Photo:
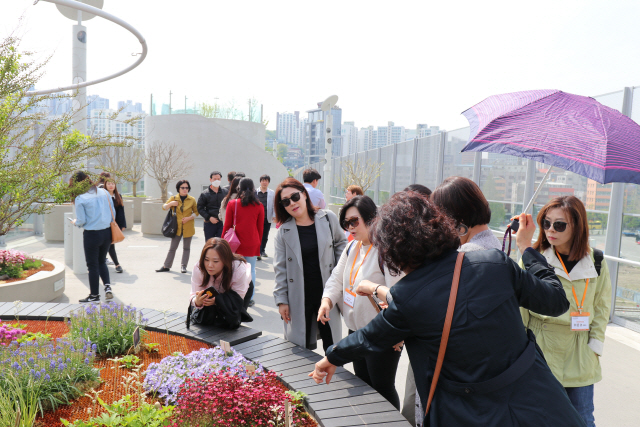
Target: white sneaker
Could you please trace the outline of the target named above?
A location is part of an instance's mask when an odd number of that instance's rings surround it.
[[[114,262],[112,261],[108,258],[106,260],[106,264],[109,265],[114,265]]]
[[[105,285],[104,289],[105,291],[105,299],[108,300],[112,299],[113,297],[112,291],[110,285]]]

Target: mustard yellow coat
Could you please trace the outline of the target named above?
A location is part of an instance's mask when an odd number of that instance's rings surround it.
[[[548,264],[555,268],[556,274],[562,283],[566,296],[570,303],[570,309],[562,315],[557,317],[544,316],[521,308],[524,325],[534,332],[537,341],[553,374],[564,387],[580,387],[594,384],[602,379],[599,357],[603,354],[606,327],[609,319],[611,304],[611,284],[606,261],[602,261],[600,276],[597,275],[594,265],[593,251],[579,261],[577,265],[570,271],[568,276],[565,272],[552,247],[543,252]],[[572,290],[572,284],[580,301],[584,293],[587,277],[589,281],[583,311],[590,313],[590,331],[571,331],[571,312],[577,312],[577,305]]]
[[[175,195],[170,197],[165,204],[174,201],[178,201],[179,205],[176,207],[170,207],[171,210],[175,209],[177,216],[177,221],[178,225],[177,236],[181,235],[185,238],[192,237],[195,233],[195,228],[194,219],[184,224],[182,222],[182,218],[191,216],[194,212],[198,216],[197,206],[197,202],[195,198],[189,195],[188,195],[183,204],[179,195]]]

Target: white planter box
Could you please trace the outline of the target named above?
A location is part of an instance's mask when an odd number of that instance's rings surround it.
[[[141,230],[143,235],[162,235],[161,231],[163,222],[167,213],[168,212],[162,209],[163,202],[159,201],[146,201],[142,203],[141,216]]]
[[[46,242],[64,242],[64,213],[73,212],[73,204],[64,204],[62,205],[53,205],[52,209],[44,216],[44,231]]]

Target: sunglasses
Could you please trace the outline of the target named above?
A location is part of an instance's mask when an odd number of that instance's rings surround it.
[[[355,228],[359,226],[359,220],[361,217],[356,216],[343,220],[342,225],[343,229],[347,230],[350,226],[351,227]]]
[[[297,202],[300,200],[301,196],[301,192],[299,191],[295,193],[294,193],[289,197],[291,198],[285,198],[281,199],[280,203],[285,207],[288,207],[293,200],[293,202]]]
[[[548,220],[544,218],[542,225],[543,229],[548,231],[551,227],[553,225],[553,229],[557,232],[564,232],[566,229],[568,224],[567,222],[557,221],[553,222],[553,224]]]
[[[188,190],[190,188],[188,187],[179,187],[180,189],[184,189]]]

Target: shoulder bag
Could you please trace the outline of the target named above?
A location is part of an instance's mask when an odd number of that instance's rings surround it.
[[[177,214],[175,210],[170,207],[162,226],[162,234],[166,237],[172,238],[176,236],[178,228],[177,218]]]
[[[125,237],[121,229],[115,221],[114,213],[113,209],[111,205],[111,200],[109,200],[108,201],[112,218],[110,224],[112,239],[112,244],[118,243],[123,241]],[[107,192],[107,198],[111,199],[111,197]]]
[[[241,243],[237,236],[235,229],[236,225],[237,207],[239,199],[235,199],[234,217],[233,226],[228,229],[223,238],[225,240],[229,243],[233,253],[235,254]]]
[[[439,377],[443,363],[449,336],[451,328],[454,310],[457,297],[459,281],[460,277],[462,264],[465,253],[463,252],[459,252],[456,262],[451,289],[445,320],[438,356],[429,394],[425,414],[425,423],[426,423],[429,410],[432,402]]]

